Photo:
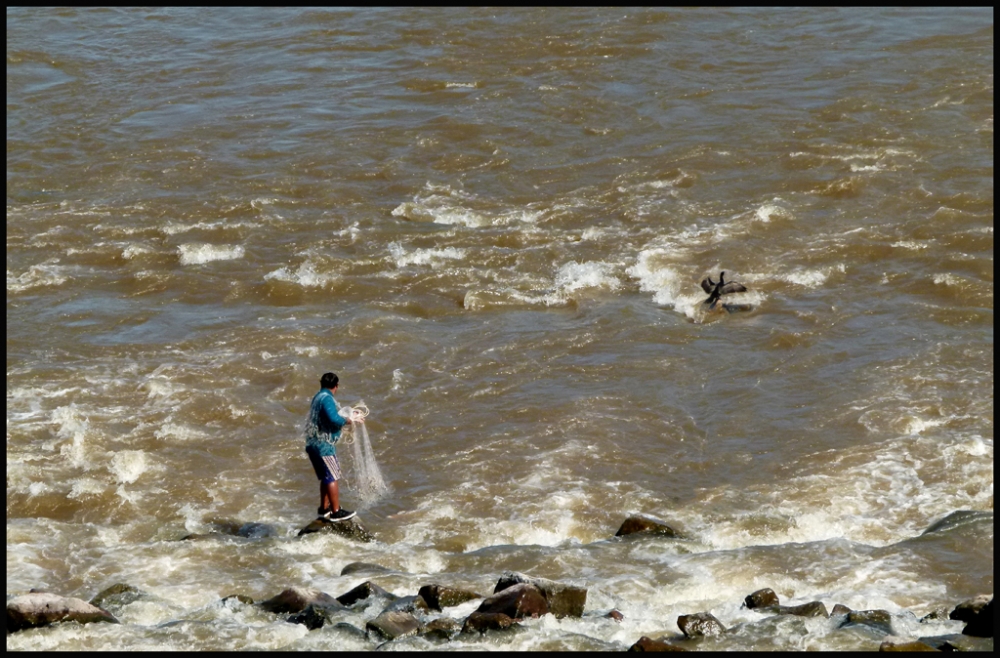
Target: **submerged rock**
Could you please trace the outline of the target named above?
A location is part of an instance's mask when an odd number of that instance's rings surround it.
[[[586,588],[558,582],[542,578],[533,577],[517,572],[504,572],[500,578],[493,592],[498,593],[515,585],[525,583],[533,585],[539,589],[545,597],[549,612],[557,617],[582,617],[588,592]]]
[[[779,605],[772,609],[777,614],[807,617],[820,617],[829,618],[830,615],[823,603],[819,601],[814,601],[796,606],[783,606]]]
[[[382,598],[391,601],[395,601],[398,597],[370,581],[366,581],[336,598],[337,601],[345,606],[351,606],[359,601],[374,597]]]
[[[399,597],[389,603],[383,611],[400,611],[412,613],[427,613],[430,609],[426,601],[419,595],[414,595]]]
[[[343,576],[357,573],[378,574],[391,573],[393,570],[377,564],[362,562],[352,562],[343,567],[340,575]]]
[[[646,652],[669,651],[688,651],[685,648],[672,644],[661,639],[652,639],[647,636],[643,636],[630,647],[627,651],[634,652]]]
[[[749,609],[756,609],[767,608],[779,605],[779,599],[775,592],[769,588],[763,588],[752,593],[746,596],[744,602],[744,606]]]
[[[932,652],[939,650],[918,640],[890,635],[883,638],[879,648],[879,652]]]
[[[691,638],[705,636],[712,636],[722,634],[726,629],[720,621],[708,612],[702,612],[678,617],[677,624],[686,637]]]
[[[418,593],[427,603],[431,609],[439,611],[446,607],[452,607],[468,601],[483,597],[479,593],[432,584],[422,586]]]
[[[457,620],[446,617],[443,617],[433,620],[420,628],[418,632],[420,636],[433,640],[449,640],[461,631],[462,627]]]
[[[863,625],[877,630],[889,635],[893,633],[891,622],[892,618],[890,613],[885,610],[866,610],[864,611],[850,611],[840,626],[841,628],[854,625]]]
[[[488,597],[482,602],[477,611],[481,613],[501,613],[515,619],[519,619],[527,617],[538,617],[548,613],[549,609],[546,598],[542,592],[537,586],[527,583],[518,583]]]
[[[90,601],[91,605],[107,610],[111,612],[120,614],[122,609],[128,605],[142,598],[143,592],[136,587],[123,583],[118,583],[106,588],[99,593]]]
[[[403,637],[416,634],[420,626],[419,621],[411,613],[399,611],[385,611],[366,624],[366,629],[370,635],[390,641]]]
[[[949,635],[920,637],[918,640],[940,651],[979,651],[984,652],[986,651],[993,652],[993,638],[988,638],[976,637],[960,634],[951,634]]]
[[[920,534],[923,535],[944,531],[959,526],[985,519],[992,519],[994,512],[988,511],[959,510],[949,514],[931,525]]]
[[[301,624],[305,626],[310,630],[316,630],[333,621],[334,613],[346,609],[342,606],[339,606],[310,604],[302,611],[287,618],[287,622]]]
[[[341,521],[332,521],[324,519],[316,519],[309,524],[298,533],[299,537],[309,534],[322,532],[327,533],[337,534],[353,540],[365,542],[375,542],[375,536],[364,528],[359,521],[357,517]]]
[[[344,608],[337,600],[328,594],[312,588],[291,587],[272,598],[259,603],[260,607],[266,611],[276,613],[299,613],[311,605],[315,605],[323,607]]]
[[[7,632],[11,633],[26,629],[40,627],[60,622],[76,622],[82,624],[101,622],[117,624],[121,623],[109,612],[80,599],[41,592],[36,592],[17,596],[7,601]]]
[[[238,528],[235,534],[238,536],[251,539],[258,539],[267,537],[278,536],[278,531],[275,526],[263,523],[255,522],[250,522],[244,524]]]
[[[664,522],[654,518],[642,515],[632,515],[625,520],[620,527],[615,536],[622,537],[640,533],[657,535],[672,538],[683,538],[682,534]]]

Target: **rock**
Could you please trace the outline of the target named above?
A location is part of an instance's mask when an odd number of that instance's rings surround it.
[[[383,598],[392,601],[397,600],[397,596],[385,590],[371,581],[366,581],[342,595],[338,596],[336,600],[345,606],[351,606],[359,601],[373,597]]]
[[[796,606],[778,606],[775,610],[777,614],[807,617],[821,617],[828,618],[830,615],[822,602],[818,601],[814,601]]]
[[[849,614],[853,610],[848,607],[839,603],[834,605],[834,607],[831,613],[831,616],[840,616]]]
[[[224,597],[221,602],[225,607],[234,608],[244,605],[252,605],[255,603],[252,597],[241,594],[235,594]]]
[[[678,617],[677,624],[686,637],[691,638],[705,636],[712,636],[722,634],[726,629],[719,620],[707,612],[702,612]]]
[[[420,625],[418,620],[411,613],[398,611],[385,611],[366,624],[366,631],[371,635],[387,640],[393,640],[411,635],[415,635],[418,631]]]
[[[986,638],[974,637],[961,634],[951,634],[950,635],[919,637],[919,641],[941,651],[993,651],[993,638]]]
[[[583,587],[570,585],[546,579],[532,577],[516,572],[504,572],[500,578],[494,590],[496,593],[520,583],[532,584],[542,592],[547,601],[549,612],[557,617],[582,617],[585,606],[588,590]]]
[[[343,607],[338,601],[331,596],[318,590],[310,588],[291,587],[272,598],[261,602],[259,606],[266,611],[276,613],[299,613],[311,605],[339,607]]]
[[[752,593],[744,598],[744,606],[749,609],[754,609],[765,608],[779,605],[779,599],[775,592],[769,588],[763,588]]]
[[[490,631],[494,631],[505,630],[517,625],[514,620],[508,615],[503,613],[489,612],[477,612],[472,613],[465,621],[462,628],[462,633],[471,633],[476,632],[481,634]]]
[[[435,619],[419,629],[419,635],[432,640],[449,640],[462,630],[462,626],[454,619],[446,617]]]
[[[932,652],[939,650],[924,643],[910,638],[906,638],[890,635],[883,638],[879,648],[880,652]]]
[[[239,527],[235,534],[238,536],[251,539],[258,539],[267,537],[278,536],[278,531],[274,526],[267,524],[255,522],[249,522]]]
[[[852,611],[848,613],[845,619],[840,626],[841,628],[854,625],[862,625],[870,627],[889,635],[892,635],[891,614],[885,610],[866,610],[864,611]]]
[[[494,594],[484,600],[476,611],[483,613],[502,613],[512,618],[517,619],[542,616],[549,611],[547,600],[542,592],[537,586],[527,583],[519,583]]]
[[[959,510],[949,514],[931,525],[921,535],[921,536],[937,532],[946,531],[959,526],[980,521],[992,520],[994,512],[965,510]]]
[[[431,609],[440,611],[445,607],[452,607],[468,601],[483,597],[479,594],[474,592],[446,587],[438,585],[426,585],[421,587],[418,593],[427,603]]]
[[[302,611],[287,618],[287,622],[305,625],[310,630],[315,630],[323,627],[326,623],[331,621],[331,613],[334,609],[328,606],[309,605]]]
[[[987,638],[992,638],[994,634],[994,610],[993,599],[991,598],[988,603],[979,610],[968,622],[963,632],[963,635]]]
[[[658,535],[673,538],[683,538],[682,534],[662,521],[642,515],[632,515],[625,520],[619,529],[615,536],[622,537],[638,533]]]
[[[7,601],[7,634],[30,628],[45,626],[55,623],[73,621],[82,624],[99,622],[116,623],[120,622],[109,612],[80,599],[60,596],[55,594],[38,592],[17,596]]]
[[[624,620],[624,616],[621,612],[616,609],[613,609],[603,616],[612,619],[619,623]]]
[[[654,640],[647,636],[643,636],[630,647],[627,651],[634,652],[672,651],[686,651],[688,650],[660,639]]]
[[[978,613],[993,599],[992,595],[986,594],[982,594],[960,603],[950,612],[949,619],[969,622],[978,615]]]
[[[430,609],[425,600],[419,594],[409,596],[399,597],[388,604],[383,611],[400,611],[412,613],[427,613]]]
[[[90,602],[91,605],[110,611],[113,614],[120,614],[122,609],[128,605],[140,599],[143,594],[138,588],[124,583],[119,583],[106,588],[96,595]]]
[[[356,516],[353,518],[341,521],[332,521],[324,519],[316,519],[310,523],[298,533],[299,537],[309,534],[321,532],[337,534],[353,540],[365,542],[375,542],[375,537],[361,525]]]
[[[919,623],[926,623],[940,621],[949,619],[949,610],[946,608],[937,608],[920,618]]]
[[[358,573],[377,574],[392,573],[391,569],[374,563],[358,562],[353,562],[344,566],[341,572],[341,576],[354,574]]]

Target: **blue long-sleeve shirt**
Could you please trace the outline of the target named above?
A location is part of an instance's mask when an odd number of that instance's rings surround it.
[[[323,388],[312,399],[311,406],[305,429],[306,447],[313,447],[318,450],[321,456],[332,456],[336,455],[335,441],[339,440],[341,430],[346,423],[346,419],[338,414],[338,406],[330,390]]]

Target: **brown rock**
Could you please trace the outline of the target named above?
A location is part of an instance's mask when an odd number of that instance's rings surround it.
[[[562,583],[542,578],[537,578],[516,572],[504,572],[493,591],[496,593],[520,583],[532,584],[542,592],[546,599],[550,613],[558,617],[582,617],[588,592],[587,588]]]
[[[418,594],[400,597],[390,602],[383,611],[401,611],[413,613],[427,613],[430,609],[423,597]]]
[[[833,616],[848,615],[853,610],[844,605],[838,603],[834,605],[831,615]]]
[[[702,612],[678,617],[677,624],[686,637],[691,638],[705,636],[712,636],[721,634],[726,630],[720,621],[708,612]]]
[[[433,640],[448,640],[461,631],[462,627],[456,620],[446,617],[442,617],[431,621],[419,629],[419,633],[422,637],[426,637]]]
[[[489,612],[477,612],[472,613],[465,621],[462,628],[462,633],[471,633],[476,632],[481,634],[490,631],[505,630],[517,625],[514,620],[508,615],[503,613]]]
[[[90,601],[91,605],[107,610],[119,613],[126,606],[138,600],[142,597],[142,592],[136,587],[123,583],[119,583],[106,588],[99,593]]]
[[[747,609],[754,609],[765,608],[779,605],[779,599],[775,592],[769,588],[763,588],[752,593],[745,598],[744,604]]]
[[[616,609],[613,609],[607,613],[604,617],[612,619],[619,623],[624,620],[624,616],[621,612]]]
[[[418,620],[411,613],[399,611],[386,611],[367,623],[366,628],[369,634],[388,640],[393,640],[403,637],[417,634],[420,625]]]
[[[883,638],[879,648],[879,652],[933,652],[938,650],[931,646],[917,640],[890,635]]]
[[[496,593],[485,599],[478,608],[476,612],[487,613],[501,613],[515,619],[542,616],[549,611],[547,600],[539,588],[529,583],[520,583]]]
[[[452,607],[468,601],[483,597],[479,594],[474,592],[446,587],[438,585],[426,585],[421,587],[418,593],[427,603],[431,609],[440,611],[445,607]]]
[[[109,612],[80,599],[61,596],[49,593],[37,592],[15,597],[7,601],[7,632],[11,633],[25,629],[39,627],[66,621],[74,621],[82,624],[98,622],[119,623],[117,619]]]
[[[777,606],[776,611],[779,614],[800,616],[807,617],[823,617],[827,618],[830,616],[824,604],[819,601],[815,601],[795,606]]]
[[[297,613],[314,604],[321,606],[334,606],[338,604],[337,600],[327,594],[315,589],[309,588],[291,587],[270,599],[260,602],[260,607],[268,612],[279,613]]]
[[[619,529],[615,536],[622,537],[639,533],[656,535],[673,538],[683,538],[682,534],[662,521],[642,515],[632,515],[625,520]]]
[[[361,600],[371,597],[378,597],[393,601],[397,599],[397,596],[385,590],[371,581],[366,581],[340,596],[336,597],[337,601],[346,606],[351,606]]]
[[[654,640],[647,636],[643,636],[630,647],[627,651],[634,652],[674,651],[686,651],[688,650],[660,639]]]
[[[340,576],[358,573],[377,574],[392,573],[391,569],[374,563],[358,562],[352,562],[343,567]]]
[[[866,610],[864,611],[852,611],[848,613],[845,619],[841,624],[841,627],[856,625],[862,625],[870,627],[890,635],[892,634],[891,615],[887,610]]]

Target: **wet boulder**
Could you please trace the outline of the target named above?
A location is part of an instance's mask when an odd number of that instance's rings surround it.
[[[462,630],[462,625],[454,619],[445,617],[432,620],[418,630],[420,636],[432,640],[449,640],[456,635]]]
[[[418,631],[420,624],[416,617],[410,613],[399,611],[385,611],[366,624],[366,630],[372,638],[391,641],[406,636],[415,635]]]
[[[34,592],[14,597],[7,601],[7,632],[11,633],[26,629],[40,627],[61,622],[76,622],[82,624],[100,622],[116,624],[120,622],[109,612],[80,599],[41,592]]]
[[[907,638],[890,635],[883,638],[879,648],[879,652],[932,652],[939,650],[923,642],[911,638]]]
[[[748,609],[765,609],[777,606],[779,605],[779,599],[775,592],[769,588],[763,588],[752,593],[746,596],[744,602],[744,606]]]
[[[663,536],[669,538],[683,538],[682,533],[660,520],[643,515],[632,515],[625,520],[620,527],[615,536],[622,537],[638,534]]]
[[[613,609],[603,616],[606,618],[610,618],[619,623],[624,620],[624,615],[618,609]]]
[[[968,619],[967,624],[963,631],[963,635],[987,638],[992,638],[994,634],[994,611],[993,598],[991,597],[988,603],[980,608],[972,617]]]
[[[416,614],[429,612],[430,607],[420,594],[400,597],[392,601],[385,607],[384,611],[401,611]]]
[[[677,624],[686,637],[691,638],[706,636],[715,636],[723,633],[727,630],[720,621],[708,612],[702,612],[678,617]]]
[[[339,608],[344,608],[337,600],[328,594],[311,588],[290,587],[277,595],[258,604],[265,611],[282,614],[287,613],[297,613],[301,612],[311,605]]]
[[[298,533],[299,537],[310,534],[317,533],[325,533],[336,534],[357,541],[366,542],[370,543],[375,541],[375,536],[362,526],[357,517],[340,521],[333,521],[325,519],[315,519]]]
[[[492,612],[477,612],[472,613],[465,621],[462,628],[462,633],[477,633],[482,634],[488,631],[497,631],[506,630],[517,625],[512,617],[504,613]]]
[[[960,634],[950,634],[948,635],[919,637],[918,640],[940,651],[966,651],[993,652],[993,639],[977,637]]]
[[[850,611],[840,626],[841,628],[850,626],[863,625],[889,635],[893,633],[891,622],[892,620],[891,614],[885,610],[865,610],[863,611]]]
[[[537,578],[516,572],[504,572],[500,578],[495,588],[494,593],[500,592],[515,585],[525,583],[533,585],[539,589],[545,597],[548,605],[548,612],[558,617],[582,617],[588,592],[586,588],[558,582],[542,578]]]
[[[643,636],[630,647],[627,651],[634,652],[649,652],[678,651],[687,651],[687,649],[681,647],[670,643],[661,639],[652,639],[647,636]]]
[[[362,562],[353,562],[344,566],[341,571],[341,576],[361,573],[368,574],[379,574],[392,573],[391,569],[378,564]]]
[[[389,601],[395,601],[398,597],[370,581],[366,581],[340,596],[335,599],[344,606],[352,606],[359,601],[368,599],[373,597],[385,599]]]
[[[332,621],[335,612],[345,609],[343,606],[335,606],[311,604],[300,612],[288,617],[287,622],[301,624],[310,630],[315,630],[321,628],[326,624]]]
[[[538,587],[529,583],[520,583],[511,586],[488,597],[482,603],[476,611],[482,613],[502,613],[514,619],[521,619],[527,617],[538,617],[548,613],[549,609],[546,598]]]
[[[820,617],[829,618],[830,615],[823,603],[819,601],[814,601],[796,606],[778,606],[771,610],[783,615],[790,615],[806,617]]]
[[[242,525],[236,530],[236,535],[244,538],[253,539],[259,539],[269,537],[273,537],[278,535],[278,531],[275,526],[268,524],[256,522],[250,522]]]
[[[422,586],[418,593],[427,603],[431,609],[439,611],[446,607],[452,607],[479,598],[483,598],[479,593],[432,584]]]

